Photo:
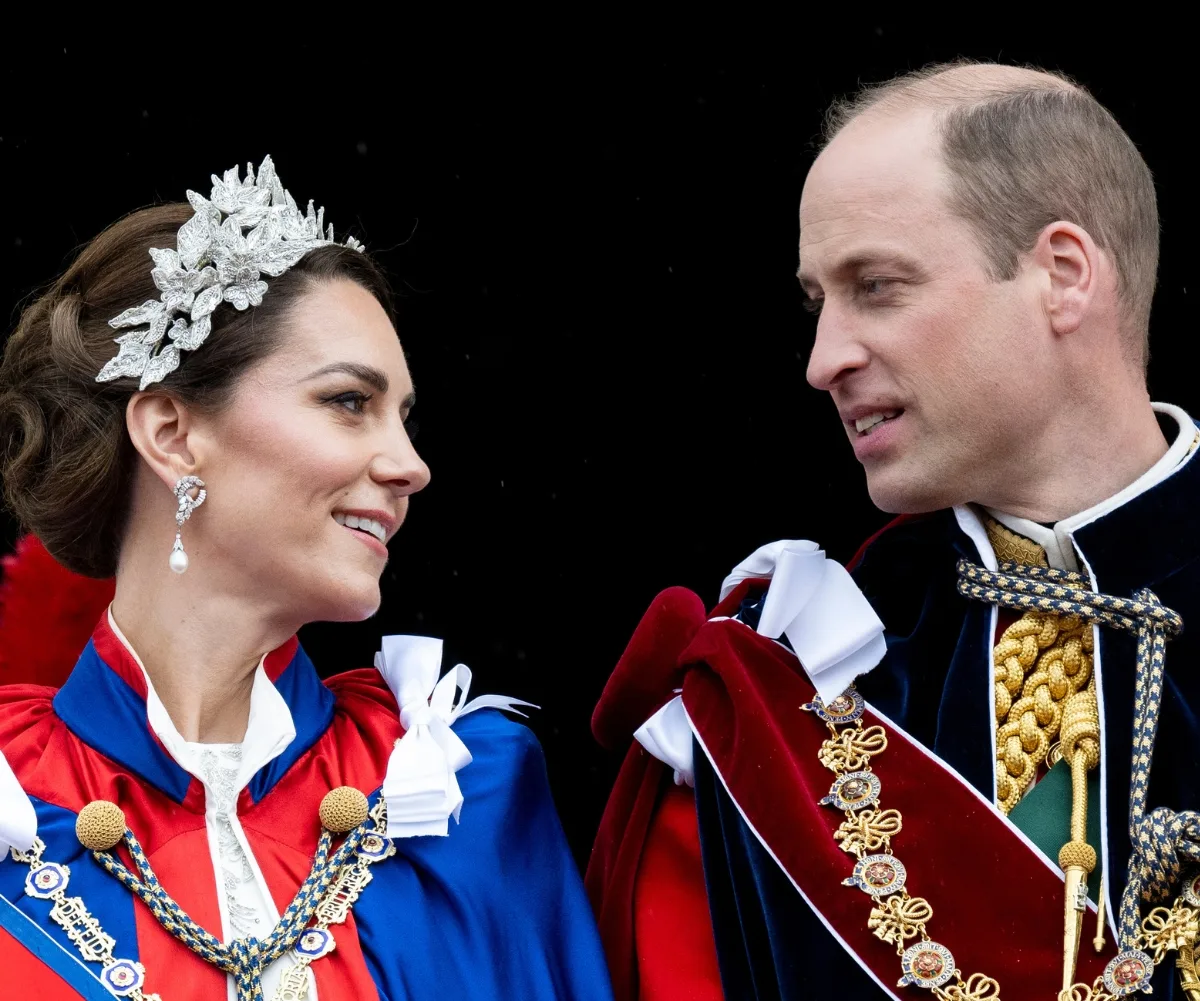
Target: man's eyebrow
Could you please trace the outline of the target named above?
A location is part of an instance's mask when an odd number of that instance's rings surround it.
[[[836,276],[843,277],[879,267],[898,267],[908,270],[914,270],[916,266],[911,259],[896,251],[880,249],[856,252],[840,260],[829,271]],[[819,288],[819,282],[805,271],[802,264],[797,271],[796,276],[807,295],[815,288]]]
[[[819,287],[815,279],[804,273],[802,267],[797,269],[796,276],[802,289],[806,296],[812,297],[815,289]]]
[[[390,383],[386,373],[376,367],[354,362],[336,362],[319,368],[307,376],[301,381],[311,381],[325,375],[337,373],[349,375],[360,380],[370,386],[382,395],[387,393]]]

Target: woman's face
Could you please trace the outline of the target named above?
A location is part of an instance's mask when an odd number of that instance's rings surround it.
[[[202,563],[226,579],[212,583],[252,606],[274,605],[304,621],[351,621],[369,617],[380,605],[379,579],[388,559],[386,545],[405,519],[410,496],[428,485],[430,472],[413,448],[404,424],[414,401],[412,382],[398,337],[383,308],[369,292],[349,280],[318,284],[296,304],[280,347],[241,376],[229,405],[213,417],[196,419],[198,473],[207,483],[208,499],[184,528],[184,541],[195,565]]]

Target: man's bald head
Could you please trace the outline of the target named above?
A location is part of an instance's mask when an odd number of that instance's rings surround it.
[[[943,159],[951,176],[950,207],[973,228],[996,280],[1010,280],[1045,226],[1061,219],[1084,228],[1115,266],[1130,361],[1144,365],[1148,358],[1147,337],[1158,262],[1159,224],[1152,175],[1136,147],[1111,114],[1083,88],[1060,74],[1021,67],[963,62],[933,66],[864,89],[831,107],[825,122],[824,146],[847,128],[868,127],[873,120],[931,110],[935,114]]]

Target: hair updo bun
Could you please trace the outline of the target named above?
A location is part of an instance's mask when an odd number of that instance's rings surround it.
[[[96,374],[118,350],[109,320],[128,308],[160,296],[151,277],[150,248],[176,248],[176,232],[193,214],[189,204],[173,203],[137,211],[110,226],[88,244],[62,276],[24,310],[6,345],[0,365],[0,470],[6,502],[24,527],[38,536],[49,552],[68,569],[92,577],[113,577],[128,514],[131,483],[138,458],[125,427],[126,405],[139,386],[135,377],[98,384]],[[283,275],[270,279],[262,304],[242,312],[225,302],[212,315],[212,331],[200,349],[185,354],[179,368],[147,391],[166,391],[196,409],[220,409],[242,372],[274,351],[282,336],[287,313],[312,285],[341,278],[354,281],[373,295],[391,317],[391,293],[384,272],[365,254],[340,245],[313,249]]]

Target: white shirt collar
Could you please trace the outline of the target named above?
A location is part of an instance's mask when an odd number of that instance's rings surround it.
[[[1151,468],[1122,490],[1084,511],[1064,519],[1049,527],[1034,521],[989,508],[985,509],[988,515],[1015,532],[1044,547],[1050,567],[1077,572],[1080,568],[1073,536],[1075,531],[1124,505],[1169,477],[1185,463],[1190,455],[1197,435],[1197,425],[1183,409],[1169,404],[1156,403],[1151,405],[1155,412],[1171,418],[1178,424],[1179,430],[1167,451]]]
[[[241,744],[242,752],[241,768],[237,778],[237,791],[243,789],[258,771],[285,750],[297,734],[290,709],[265,672],[265,655],[255,670],[246,734]],[[170,755],[185,771],[204,782],[197,749],[203,745],[189,744],[178,731],[157,694],[141,659],[115,621],[110,605],[108,612],[108,625],[142,671],[147,687],[147,716],[150,727]]]

